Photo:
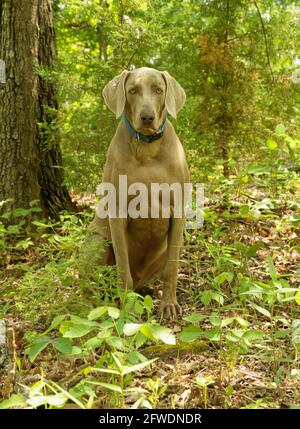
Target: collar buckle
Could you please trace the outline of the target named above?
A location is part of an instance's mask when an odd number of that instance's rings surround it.
[[[156,140],[160,139],[163,135],[167,122],[167,114],[165,113],[164,119],[162,124],[159,129],[151,135],[144,135],[140,133],[133,128],[129,122],[125,113],[124,111],[123,114],[123,119],[125,123],[127,130],[134,136],[135,136],[137,144],[140,140],[141,140],[148,143],[151,143]]]
[[[163,130],[158,130],[160,131],[157,131],[153,134],[149,136],[149,143],[150,143],[162,137],[163,135]]]

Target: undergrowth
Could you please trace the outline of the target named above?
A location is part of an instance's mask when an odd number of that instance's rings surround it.
[[[204,227],[200,230],[186,230],[178,282],[178,296],[183,308],[183,319],[167,322],[160,319],[157,310],[157,298],[161,284],[156,281],[153,294],[144,296],[120,289],[117,267],[97,267],[90,280],[80,278],[78,268],[78,252],[86,234],[86,225],[91,219],[92,213],[62,214],[58,222],[48,222],[37,218],[38,210],[34,203],[29,211],[18,209],[12,213],[4,212],[0,231],[2,266],[0,316],[15,333],[14,362],[15,377],[11,380],[4,369],[0,376],[2,401],[0,407],[50,408],[159,407],[239,407],[247,408],[299,407],[300,294],[299,290],[300,232],[299,202],[288,192],[280,199],[258,185],[262,176],[252,175],[257,182],[246,187],[240,177],[219,181],[219,189],[210,192],[206,201]],[[293,174],[290,180],[276,185],[294,188],[297,195],[297,183]],[[7,219],[16,219],[7,225]]]

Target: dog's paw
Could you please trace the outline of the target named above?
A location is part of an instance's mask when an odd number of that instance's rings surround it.
[[[170,319],[174,319],[177,317],[182,315],[182,310],[176,299],[171,299],[165,300],[162,298],[159,311],[163,318]]]

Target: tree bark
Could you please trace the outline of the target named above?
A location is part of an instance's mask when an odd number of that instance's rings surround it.
[[[63,183],[64,178],[59,145],[57,141],[57,100],[51,72],[55,55],[55,36],[53,27],[51,6],[48,0],[0,0],[0,19],[1,25],[0,32],[0,58],[4,60],[6,65],[6,84],[0,84],[0,200],[12,199],[7,208],[12,209],[18,207],[27,208],[32,200],[38,200],[41,208],[46,216],[57,216],[60,210],[73,208],[68,192]]]

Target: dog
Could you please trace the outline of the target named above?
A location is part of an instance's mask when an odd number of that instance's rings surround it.
[[[125,70],[106,85],[103,91],[104,101],[117,118],[122,117],[108,150],[104,169],[103,182],[113,185],[116,192],[116,210],[120,209],[119,197],[125,192],[120,190],[120,177],[126,177],[126,191],[135,183],[141,183],[149,192],[153,183],[172,185],[177,182],[182,186],[189,181],[189,173],[183,147],[172,125],[167,118],[168,113],[174,118],[185,103],[186,97],[183,87],[166,71],[162,72],[151,68],[144,67],[129,71]],[[122,287],[140,289],[158,274],[163,282],[163,292],[160,305],[160,311],[165,318],[174,318],[182,313],[176,297],[177,275],[180,252],[182,246],[185,221],[183,203],[181,207],[181,216],[174,216],[174,196],[170,196],[170,213],[168,217],[161,216],[161,196],[159,202],[159,217],[153,217],[148,209],[149,216],[139,217],[128,215],[122,217],[116,216],[99,217],[98,212],[89,227],[90,234],[87,243],[95,245],[90,252],[84,252],[87,265],[96,264],[116,264],[119,269]],[[133,199],[133,195],[128,195],[128,207]],[[150,197],[146,196],[142,202],[150,202]],[[103,248],[103,241],[110,243]]]

